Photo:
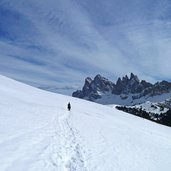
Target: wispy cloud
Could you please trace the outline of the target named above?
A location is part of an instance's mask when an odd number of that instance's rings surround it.
[[[130,0],[126,1],[114,0],[99,0],[97,4],[95,1],[89,0],[79,1],[81,0],[46,0],[42,1],[38,0],[24,0],[16,1],[1,0],[0,5],[0,73],[37,86],[56,87],[62,91],[62,88],[80,86],[87,75],[91,76],[100,73],[113,80],[118,76],[131,72],[138,74],[144,79],[152,80],[165,79],[169,79],[171,70],[170,68],[171,22],[170,10],[171,6],[169,0],[159,1],[148,0],[138,1]]]

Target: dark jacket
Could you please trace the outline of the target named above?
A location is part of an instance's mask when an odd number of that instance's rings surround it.
[[[68,103],[67,107],[70,112],[71,109],[71,105],[72,104]]]

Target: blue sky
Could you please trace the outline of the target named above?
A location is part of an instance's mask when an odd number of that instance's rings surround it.
[[[170,81],[171,66],[170,68],[171,56],[171,2],[168,0],[105,0],[44,0],[43,1],[37,0],[0,0],[0,74],[19,80],[38,87],[42,87],[55,88],[58,92],[66,94],[70,93],[83,85],[85,77],[89,76],[93,77],[99,73],[113,81],[117,79],[118,76],[122,76],[128,73],[133,72],[138,75],[142,79],[146,79],[153,82],[165,79]]]

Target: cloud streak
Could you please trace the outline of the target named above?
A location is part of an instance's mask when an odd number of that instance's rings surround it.
[[[113,80],[118,76],[128,73],[133,72],[139,75],[144,79],[152,80],[169,79],[171,70],[169,64],[170,60],[171,32],[170,10],[171,6],[168,0],[159,1],[148,0],[136,1],[130,0],[126,1],[114,0],[98,1],[86,0],[82,1],[78,0],[46,0],[42,1],[36,0],[28,0],[12,1],[2,0],[0,3],[0,73],[33,85],[40,87],[51,87],[62,92],[63,88],[71,92],[71,89],[65,87],[79,87],[86,76],[93,76],[98,73],[102,74],[107,77]]]

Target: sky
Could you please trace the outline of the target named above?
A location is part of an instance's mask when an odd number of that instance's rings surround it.
[[[83,86],[84,80],[87,76],[93,77],[97,74],[101,74],[114,82],[120,77],[132,72],[137,75],[142,79],[153,82],[163,80],[171,80],[170,74],[171,70],[170,64],[171,62],[171,4],[170,0],[104,0],[42,0],[0,0],[0,74],[7,76],[34,86],[43,88],[65,94],[70,94]]]

